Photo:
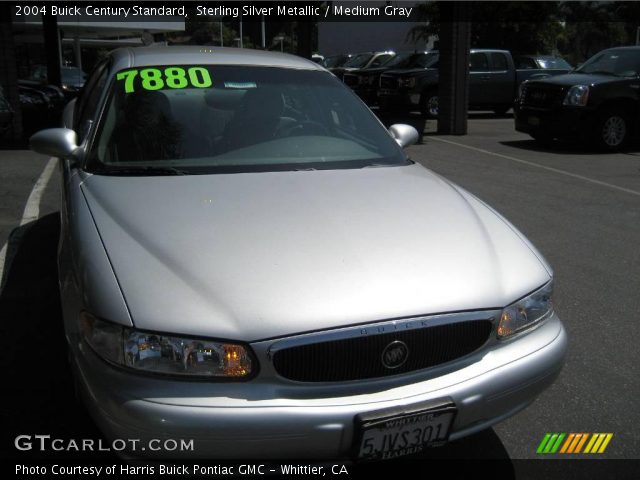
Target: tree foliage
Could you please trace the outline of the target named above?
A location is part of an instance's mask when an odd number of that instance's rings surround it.
[[[613,46],[635,44],[636,28],[640,23],[640,2],[599,2],[595,1],[529,2],[510,1],[506,2],[469,2],[468,8],[471,25],[471,46],[479,48],[503,48],[522,54],[561,54],[574,63],[579,63],[601,50]],[[443,18],[440,2],[423,2],[417,7],[420,20],[425,23],[412,27],[407,37],[414,42],[427,40],[430,36],[438,34],[441,22],[451,20]]]

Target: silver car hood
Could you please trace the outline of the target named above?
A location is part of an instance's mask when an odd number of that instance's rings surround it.
[[[543,259],[511,225],[462,189],[418,165],[368,169],[147,177],[86,176],[82,188],[136,327],[143,329],[249,341],[400,317],[505,306],[548,281],[550,273]]]

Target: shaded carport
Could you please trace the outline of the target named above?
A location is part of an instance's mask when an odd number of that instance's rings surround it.
[[[439,105],[438,134],[464,135],[467,131],[468,89],[469,80],[470,18],[471,7],[468,2],[452,2],[447,1],[439,3],[441,18],[439,38],[440,60]],[[73,38],[77,50],[80,36],[86,37],[100,38],[103,29],[112,35],[120,33],[113,30],[116,25],[121,28],[141,30],[140,25],[125,24],[121,22],[92,22],[88,24],[77,22],[66,22],[64,18],[47,17],[39,27],[43,30],[50,84],[60,84],[60,51],[61,47],[59,31],[63,29],[67,35]],[[6,68],[0,72],[0,79],[8,90],[8,96],[17,114],[14,118],[14,133],[19,132],[19,99],[15,86],[17,79],[15,69],[15,55],[12,46],[11,5],[2,3],[2,29],[4,48],[0,49],[0,61]],[[313,31],[311,23],[302,22],[299,33],[298,54],[311,57]],[[146,25],[141,28],[151,32],[154,26]],[[167,24],[163,23],[161,30],[166,31]]]

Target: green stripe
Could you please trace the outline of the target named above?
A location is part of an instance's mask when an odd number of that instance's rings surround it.
[[[565,433],[561,433],[558,438],[550,453],[551,453],[555,454],[560,447],[563,439],[565,438]]]
[[[551,449],[553,446],[555,441],[558,436],[557,432],[556,434],[555,432],[551,437],[546,446],[543,452],[543,453],[548,454],[546,453],[551,453]]]
[[[536,453],[540,454],[543,453],[544,448],[548,441],[551,436],[550,432],[549,434],[548,432],[544,437],[542,441],[537,449]]]

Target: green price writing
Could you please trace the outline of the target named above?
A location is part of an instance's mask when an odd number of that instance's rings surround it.
[[[166,88],[175,89],[181,89],[189,87],[202,88],[206,88],[212,86],[212,80],[209,71],[203,67],[191,67],[187,69],[180,67],[167,67],[162,70],[154,68],[138,69],[129,70],[117,73],[116,78],[119,81],[124,80],[124,89],[126,93],[131,93],[135,91],[135,86],[134,81],[139,76],[140,81],[139,83],[143,90],[158,90]]]

